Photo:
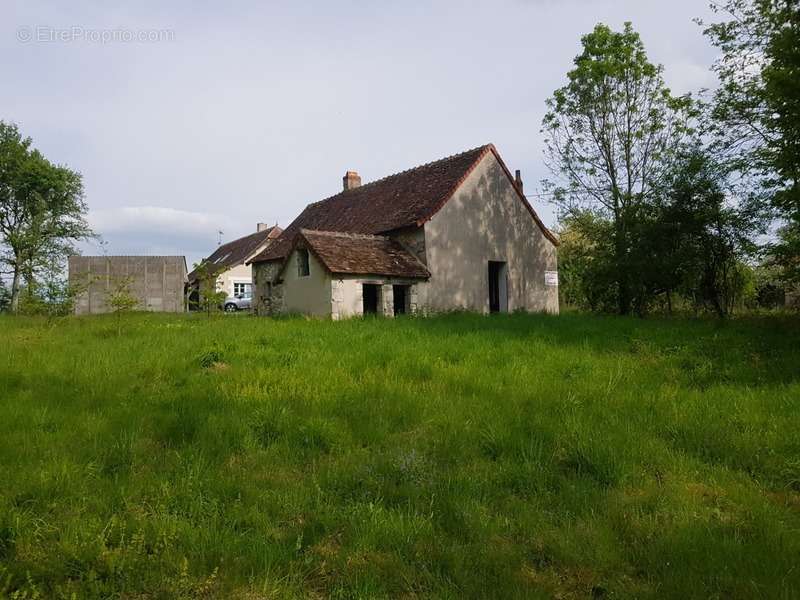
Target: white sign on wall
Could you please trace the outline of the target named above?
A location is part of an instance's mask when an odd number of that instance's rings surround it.
[[[545,286],[559,286],[558,277],[558,271],[545,271]]]

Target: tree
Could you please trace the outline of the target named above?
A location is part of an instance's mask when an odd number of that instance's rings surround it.
[[[585,210],[569,214],[562,220],[559,233],[560,243],[558,255],[559,269],[559,289],[560,301],[563,305],[595,311],[611,312],[617,309],[617,296],[612,292],[615,278],[613,236],[613,224],[606,218],[591,211]]]
[[[763,231],[763,213],[749,201],[736,199],[737,188],[729,183],[727,166],[702,149],[692,148],[681,155],[666,178],[661,192],[653,208],[650,219],[644,222],[638,236],[637,255],[649,265],[641,303],[646,303],[648,295],[666,294],[670,306],[672,293],[679,293],[696,307],[709,310],[720,317],[727,317],[742,300],[747,286],[751,283],[751,271],[745,261],[755,253],[756,247],[752,240],[754,235]]]
[[[220,306],[225,299],[226,293],[217,289],[217,280],[223,269],[219,266],[204,259],[201,262],[194,265],[194,272],[196,277],[198,298],[196,302],[196,307],[206,312],[209,317],[213,311],[218,310]]]
[[[668,168],[673,152],[690,129],[694,106],[689,97],[674,98],[665,86],[661,67],[650,64],[639,36],[627,22],[623,32],[615,32],[601,23],[582,39],[583,51],[575,60],[575,68],[569,72],[567,85],[557,90],[547,104],[548,111],[543,121],[546,162],[557,181],[545,183],[564,216],[588,209],[612,222],[613,264],[618,313],[630,313],[633,291],[629,270],[631,259],[631,232]]]
[[[794,263],[800,249],[797,244],[788,243],[800,236],[800,2],[796,0],[726,0],[712,3],[711,7],[717,14],[727,14],[728,20],[708,25],[704,32],[721,51],[721,56],[714,66],[721,83],[714,96],[715,131],[720,148],[731,156],[735,166],[744,177],[758,180],[765,201],[775,209],[777,215],[785,220],[784,235],[774,250],[784,262]],[[797,273],[789,271],[787,275],[797,277]]]
[[[755,295],[753,299],[753,307],[768,309],[778,309],[784,307],[786,302],[786,290],[781,276],[782,274],[779,267],[774,264],[769,259],[758,264],[754,268],[754,273]]]
[[[778,243],[773,245],[769,250],[769,263],[778,266],[781,270],[782,279],[791,285],[795,285],[800,282],[800,224],[791,223],[785,225],[777,231]]]
[[[87,283],[70,283],[64,275],[64,266],[60,260],[42,267],[35,280],[26,282],[23,294],[21,296],[18,312],[25,314],[45,315],[49,319],[72,314],[77,297],[87,289]]]
[[[24,279],[31,290],[37,271],[70,252],[73,242],[92,235],[84,217],[87,209],[83,198],[83,188],[80,174],[62,166],[53,165],[31,146],[31,138],[23,138],[16,125],[0,122],[0,263],[6,266],[12,276],[10,307],[12,312],[17,312],[22,280]]]
[[[131,288],[133,281],[133,277],[123,277],[114,281],[114,285],[108,291],[106,295],[106,300],[108,305],[112,310],[116,317],[117,327],[117,335],[120,336],[122,331],[122,315],[131,311],[139,305],[139,301],[132,292]]]
[[[10,303],[10,292],[6,286],[4,281],[0,278],[0,313],[6,311]]]
[[[726,168],[704,149],[689,146],[677,157],[650,201],[641,207],[637,220],[631,223],[629,234],[630,257],[627,264],[629,274],[632,308],[639,316],[661,306],[669,314],[677,307],[690,307],[695,311],[708,311],[725,318],[742,302],[753,280],[747,261],[754,253],[753,235],[762,231],[763,215],[748,202],[737,201],[737,188],[729,182]],[[611,309],[616,299],[610,292],[615,276],[615,263],[613,239],[614,225],[609,216],[585,211],[568,216],[564,221],[559,252],[559,264],[562,275],[564,299],[570,304],[603,311]]]

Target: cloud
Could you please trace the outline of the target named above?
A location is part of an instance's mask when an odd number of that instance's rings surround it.
[[[103,249],[97,242],[89,241],[80,248],[85,254],[103,252],[114,254],[186,255],[190,264],[211,253],[219,240],[221,230],[224,242],[244,234],[232,217],[219,213],[196,212],[156,206],[127,206],[118,208],[91,210],[88,216],[89,225],[102,239],[105,245]]]
[[[16,122],[48,158],[82,172],[93,224],[115,252],[207,254],[216,246],[219,229],[228,241],[254,230],[258,221],[287,225],[307,205],[339,191],[344,171],[355,168],[368,181],[488,142],[495,142],[508,165],[522,170],[529,190],[546,174],[539,131],[545,99],[564,83],[583,36],[600,20],[618,28],[628,19],[641,32],[651,59],[665,66],[667,80],[677,93],[708,84],[706,69],[715,53],[691,19],[709,12],[696,0],[530,0],[503,0],[493,3],[366,3],[349,0],[339,3],[267,3],[245,0],[230,8],[213,3],[144,1],[111,6],[80,0],[64,5],[26,0],[0,2],[0,50],[5,60],[2,119]],[[20,43],[17,28],[38,27],[174,31],[174,40],[160,43]],[[550,226],[555,218],[548,206],[536,206]]]
[[[167,207],[149,206],[128,206],[119,208],[96,210],[90,211],[88,219],[94,230],[102,235],[122,232],[129,233],[134,233],[138,232],[152,234],[157,233],[177,235],[195,235],[199,236],[213,234],[232,225],[232,220],[225,215],[181,210]]]

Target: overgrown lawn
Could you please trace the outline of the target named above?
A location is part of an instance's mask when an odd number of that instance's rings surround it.
[[[334,322],[226,317],[131,315],[118,336],[114,318],[0,319],[0,597],[90,598],[477,597],[794,598],[800,596],[800,321],[786,317],[719,322],[606,318],[567,314],[560,317],[516,315],[490,317],[456,314],[436,318]]]

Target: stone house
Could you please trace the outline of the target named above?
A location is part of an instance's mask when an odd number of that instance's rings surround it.
[[[520,310],[558,313],[557,238],[543,224],[523,193],[519,172],[513,177],[494,146],[489,144],[362,185],[358,174],[349,170],[343,179],[343,191],[327,199],[309,205],[273,243],[249,261],[253,266],[254,304],[257,314],[302,313],[336,319],[372,313],[387,315],[420,312],[427,313],[462,309],[486,313]]]
[[[256,232],[243,237],[221,245],[205,260],[212,265],[214,269],[220,271],[216,281],[216,291],[224,291],[228,297],[244,296],[249,297],[252,293],[252,267],[246,262],[260,253],[282,233],[282,229],[276,225],[271,227],[263,223],[258,223]],[[193,270],[188,276],[190,307],[196,298],[199,285],[196,271]]]

